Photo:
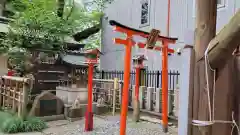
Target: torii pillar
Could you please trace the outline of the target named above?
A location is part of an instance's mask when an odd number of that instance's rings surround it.
[[[133,46],[135,43],[132,38],[136,35],[141,37],[146,38],[151,41],[151,37],[149,38],[150,33],[134,29],[119,23],[115,21],[111,20],[110,23],[114,27],[114,31],[115,31],[127,34],[127,39],[115,39],[115,44],[121,44],[125,45],[125,51],[124,72],[124,84],[122,96],[122,100],[120,128],[120,135],[125,135],[126,133],[126,123],[128,107],[129,89],[130,76],[131,64],[131,50]],[[155,35],[157,38],[157,40],[162,42],[163,46],[164,47],[149,47],[144,43],[138,43],[138,47],[140,48],[144,48],[161,51],[163,52],[162,59],[163,66],[162,73],[162,81],[163,79],[162,86],[162,114],[163,112],[162,121],[163,131],[166,132],[168,131],[168,59],[168,52],[172,53],[175,51],[173,50],[168,48],[169,43],[170,44],[175,44],[177,39],[178,38],[172,38]]]

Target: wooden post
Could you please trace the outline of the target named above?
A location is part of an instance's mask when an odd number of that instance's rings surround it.
[[[197,12],[195,40],[195,60],[194,81],[193,107],[193,120],[197,120],[208,121],[209,119],[208,94],[207,96],[206,88],[205,63],[204,59],[204,54],[207,48],[209,43],[214,37],[216,33],[216,27],[217,5],[217,0],[197,0]],[[192,135],[202,135],[211,134],[211,126],[207,126],[205,129],[200,132],[199,127],[194,126],[193,129]],[[209,84],[210,97],[212,97],[212,87],[213,77],[210,71],[208,71],[209,83]],[[212,104],[212,99],[211,100],[211,106]]]
[[[133,89],[133,90],[135,94],[132,99],[133,99],[133,106],[132,104],[133,108],[133,121],[138,122],[140,119],[140,105],[139,96],[140,80],[140,67],[136,67],[136,71],[135,82],[135,89]]]
[[[18,93],[18,117],[19,117],[23,116],[21,115],[22,113],[22,108],[21,104],[22,100],[22,92],[20,90]]]
[[[113,30],[123,33],[125,33],[127,36],[126,40],[120,39],[114,39],[115,44],[124,44],[126,48],[125,54],[124,71],[124,83],[122,105],[121,112],[120,131],[120,135],[125,135],[126,133],[126,123],[128,104],[128,90],[130,73],[131,61],[130,62],[131,54],[131,48],[134,43],[135,43],[132,39],[133,34],[134,35],[139,35],[143,37],[148,39],[152,37],[150,33],[148,33],[125,26],[115,21],[111,20],[109,25],[115,26]],[[168,96],[167,90],[168,92],[167,86],[168,88],[167,79],[167,56],[168,52],[173,54],[174,50],[168,48],[168,44],[175,44],[177,39],[178,38],[172,38],[160,36],[158,34],[157,40],[164,42],[164,47],[154,47],[154,50],[157,50],[162,51],[163,49],[164,57],[163,55],[164,59],[163,62],[165,66],[165,72],[166,72],[164,76],[165,80],[164,85],[165,92],[164,97],[164,107],[163,111],[164,114],[163,119],[164,130],[166,133],[167,129],[167,121],[168,123],[167,117],[168,119],[167,112],[167,94]],[[149,48],[148,43],[138,43],[139,48],[144,48],[153,49],[150,45],[150,48]],[[153,32],[153,36],[157,33]],[[155,40],[150,40],[153,41]]]
[[[22,110],[22,119],[25,120],[27,115],[27,110],[28,96],[29,84],[28,84],[24,82],[23,83],[23,95]]]
[[[16,82],[16,85],[13,91],[13,102],[12,111],[15,112],[16,110],[16,93],[19,88],[19,82]]]
[[[92,104],[92,93],[93,85],[92,87],[93,81],[93,75],[94,65],[93,63],[89,63],[88,66],[88,101],[87,110],[85,116],[85,131],[92,131],[93,129],[93,119]]]
[[[5,103],[6,97],[6,88],[7,90],[6,82],[7,82],[5,78],[4,83],[2,94],[3,99],[2,100],[2,107],[5,108],[5,104],[7,103]]]
[[[119,90],[119,82],[118,84],[119,80],[118,78],[114,78],[114,84],[113,97],[113,106],[112,115],[114,116],[115,115],[116,107],[116,91]]]
[[[238,47],[235,52],[234,59],[234,68],[235,66],[234,72],[235,72],[237,73],[233,75],[235,75],[234,79],[235,77],[235,82],[234,80],[235,85],[233,86],[235,86],[233,96],[234,94],[233,102],[234,106],[233,104],[234,109],[234,111],[233,109],[235,115],[234,117],[238,125],[240,124],[239,121],[240,123],[239,119],[240,121],[239,117],[240,119],[239,115],[240,109],[240,101],[239,96],[240,92],[238,88],[240,87],[240,82],[239,84],[240,80],[240,56],[239,58],[240,54],[240,48]],[[237,135],[238,130],[237,132],[235,129],[234,134],[235,135]]]
[[[123,90],[122,99],[121,106],[122,104],[121,112],[120,129],[120,135],[126,135],[126,122],[127,118],[128,106],[129,87],[130,77],[131,63],[131,59],[132,43],[132,34],[130,31],[128,34],[127,32],[128,38],[128,45],[127,43],[125,47],[126,51],[125,49],[124,68],[124,81]]]
[[[0,86],[1,84],[0,89],[0,107],[3,107],[3,100],[2,102],[3,98],[3,95],[4,83],[3,79],[1,77],[1,82]]]
[[[164,48],[163,46],[162,65],[162,114],[163,112],[162,121],[163,131],[164,133],[168,132],[168,44],[165,40],[165,42],[163,42]]]

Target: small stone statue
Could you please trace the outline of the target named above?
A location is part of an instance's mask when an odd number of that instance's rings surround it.
[[[73,108],[80,108],[81,102],[80,104],[80,99],[78,97],[73,104],[72,107]]]
[[[97,106],[105,106],[105,102],[104,98],[100,95],[98,95]]]

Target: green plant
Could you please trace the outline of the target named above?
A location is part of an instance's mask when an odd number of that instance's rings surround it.
[[[75,0],[20,0],[9,0],[6,7],[15,14],[12,16],[13,20],[9,25],[9,32],[0,40],[1,44],[0,48],[0,52],[4,53],[9,56],[9,64],[11,68],[15,70],[22,75],[28,74],[33,69],[36,64],[38,60],[38,54],[36,55],[33,54],[33,50],[45,50],[49,51],[53,53],[63,53],[66,48],[66,39],[71,36],[80,33],[80,37],[84,37],[89,38],[84,41],[85,38],[76,38],[74,37],[76,41],[82,42],[86,44],[87,48],[98,48],[101,43],[101,36],[99,30],[101,26],[100,24],[101,18],[103,15],[103,9],[106,3],[108,3],[112,0],[95,0],[90,4],[76,4]],[[94,26],[93,32],[85,32],[86,29],[90,28]],[[81,31],[84,31],[82,34]]]
[[[20,118],[16,117],[12,117],[12,118],[7,119],[3,124],[1,128],[1,130],[5,133],[11,133],[28,132],[41,131],[46,128],[47,128],[47,126],[45,122],[37,118],[31,117],[32,118],[27,118],[25,121]]]

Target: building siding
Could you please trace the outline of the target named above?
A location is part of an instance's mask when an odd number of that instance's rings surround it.
[[[102,51],[106,53],[101,59],[101,68],[108,70],[123,70],[124,66],[124,45],[114,45],[112,38],[119,37],[119,34],[113,33],[112,28],[108,25],[108,21],[112,19],[116,20],[123,24],[127,25],[131,27],[149,32],[153,27],[160,30],[162,35],[166,36],[167,30],[166,28],[167,24],[167,0],[151,0],[150,25],[145,27],[140,27],[141,4],[141,0],[116,0],[106,11],[106,15],[108,16],[108,20],[103,20],[104,29],[103,36],[103,40]],[[184,33],[188,30],[194,30],[196,17],[195,16],[195,0],[171,0],[170,33],[170,37],[176,37],[179,39],[175,45],[171,45],[168,47],[175,49],[184,47]],[[233,15],[235,11],[236,3],[239,8],[240,4],[235,0],[225,0],[225,6],[218,9],[217,16],[217,33],[226,24]],[[134,46],[132,55],[135,55],[137,53],[142,53],[147,55],[148,59],[145,63],[149,70],[159,70],[161,67],[161,53],[154,51],[142,49],[138,49]],[[184,63],[184,58],[180,58],[184,56],[179,56],[175,54],[169,57],[169,69],[174,69],[181,70],[179,65]],[[135,38],[139,40],[141,38]],[[188,55],[183,57],[189,57]]]

